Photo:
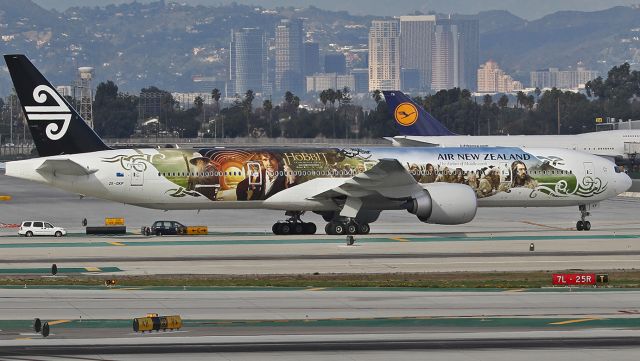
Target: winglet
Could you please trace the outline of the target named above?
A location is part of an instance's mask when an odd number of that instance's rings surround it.
[[[422,107],[401,91],[383,91],[389,110],[395,122],[400,135],[411,136],[434,136],[457,135],[449,130],[440,122],[430,114]]]

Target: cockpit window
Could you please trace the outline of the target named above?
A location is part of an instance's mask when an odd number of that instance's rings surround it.
[[[624,172],[624,168],[620,166],[614,166],[614,169],[615,173],[622,173]]]

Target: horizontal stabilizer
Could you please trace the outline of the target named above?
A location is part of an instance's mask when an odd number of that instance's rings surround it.
[[[97,169],[92,169],[88,167],[84,167],[76,162],[69,159],[48,159],[41,164],[36,170],[37,172],[42,173],[50,173],[54,175],[54,176],[59,174],[63,175],[82,176],[89,175],[97,172]]]

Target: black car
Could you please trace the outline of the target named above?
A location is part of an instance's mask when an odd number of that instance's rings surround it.
[[[164,235],[178,235],[185,234],[186,230],[186,227],[180,223],[175,221],[155,221],[149,230],[149,234],[154,234],[159,236]]]

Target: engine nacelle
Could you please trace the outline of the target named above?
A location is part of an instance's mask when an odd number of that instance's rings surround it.
[[[428,223],[450,225],[467,223],[474,219],[477,209],[477,199],[475,193],[469,186],[461,184],[439,183],[424,184],[425,191],[413,198],[408,207],[408,211],[416,215],[420,221]]]

